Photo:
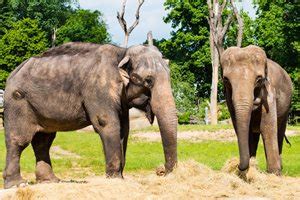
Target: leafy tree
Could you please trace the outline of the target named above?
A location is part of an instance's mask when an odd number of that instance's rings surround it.
[[[161,47],[166,56],[180,65],[188,69],[194,76],[195,80],[194,84],[196,85],[198,93],[197,96],[208,97],[210,93],[210,87],[211,75],[209,43],[209,26],[206,18],[208,14],[206,3],[205,1],[181,1],[177,2],[169,0],[165,2],[166,9],[170,11],[166,18],[164,19],[166,23],[171,23],[173,28],[178,30],[171,32],[171,39],[164,42]]]
[[[17,20],[21,20],[27,18],[36,19],[40,28],[45,31],[48,41],[49,47],[52,39],[53,29],[62,26],[66,21],[69,16],[78,6],[78,0],[10,0],[8,1]]]
[[[34,55],[38,54],[47,48],[47,44],[46,33],[38,27],[38,21],[26,18],[25,19],[12,23],[12,28],[5,33],[0,40],[0,70],[1,68],[0,75],[0,88],[4,88],[5,84],[5,80],[10,72],[21,63],[25,60]]]
[[[60,44],[65,42],[74,41],[91,42],[96,43],[100,43],[109,42],[110,38],[107,30],[106,25],[102,19],[102,14],[98,11],[92,11],[79,9],[74,13],[70,15],[65,24],[58,29],[57,36],[57,43]]]
[[[10,28],[11,24],[15,19],[13,16],[13,13],[10,6],[8,2],[8,0],[2,0],[4,1],[0,1],[0,38],[5,34],[6,30]]]
[[[159,42],[159,48],[167,58],[171,60],[173,64],[177,68],[171,66],[171,75],[181,77],[176,80],[175,84],[173,84],[174,88],[175,96],[185,96],[185,98],[177,98],[177,107],[180,112],[187,112],[187,108],[191,108],[192,104],[196,109],[196,99],[200,97],[209,97],[210,92],[211,72],[209,41],[209,26],[206,18],[208,15],[206,1],[181,1],[167,0],[164,4],[165,8],[170,13],[163,19],[167,23],[171,23],[172,27],[175,31],[171,31],[171,38],[167,40],[163,40]],[[185,106],[187,101],[190,106]],[[179,71],[179,76],[175,74]],[[194,92],[189,91],[194,89]],[[181,104],[178,102],[182,100]]]
[[[247,12],[241,11],[241,16],[243,20],[244,24],[243,37],[242,44],[241,46],[243,47],[247,46],[251,44],[255,44],[257,43],[257,39],[255,35],[256,33],[256,24],[254,19],[250,19],[252,18],[246,13]],[[224,42],[225,49],[229,47],[237,45],[236,44],[236,37],[238,29],[237,24],[235,23],[231,23],[229,30],[226,35],[226,38]]]

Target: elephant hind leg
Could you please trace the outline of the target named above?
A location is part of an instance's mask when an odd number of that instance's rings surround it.
[[[286,117],[282,118],[284,119],[279,119],[278,122],[278,140],[279,154],[281,155],[282,152],[283,142],[285,135],[287,122],[288,116]]]
[[[249,133],[249,147],[250,157],[256,157],[257,150],[259,141],[260,133],[258,132],[254,132],[250,130]]]
[[[282,119],[278,119],[278,145],[280,157],[281,169],[283,168],[282,164],[282,160],[281,153],[282,155],[283,142],[285,135],[287,122],[288,116],[287,116]]]
[[[31,117],[29,112],[25,106],[22,107],[17,105],[12,107],[7,102],[4,112],[5,144],[6,142],[6,165],[3,174],[4,184],[4,188],[10,188],[14,186],[18,186],[27,182],[21,177],[20,170],[20,158],[23,151],[30,143],[34,135],[37,128],[35,124],[28,120]]]
[[[20,173],[20,158],[23,150],[27,147],[29,143],[27,142],[22,143],[11,141],[6,140],[7,151],[6,156],[6,165],[5,169],[3,173],[4,183],[4,187],[5,189],[10,188],[14,186],[18,186],[22,184],[27,182],[27,181],[23,179]]]
[[[53,141],[55,139],[56,133],[49,133],[37,132],[33,138],[31,143],[35,154],[36,160],[36,172],[35,170],[36,178],[37,182],[59,182],[59,180],[54,174],[52,168],[50,156],[49,151]]]

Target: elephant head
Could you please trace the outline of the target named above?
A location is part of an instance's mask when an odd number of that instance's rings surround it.
[[[136,46],[133,46],[127,49],[125,56],[119,64],[119,69],[126,86],[126,94],[129,107],[134,107],[146,112],[146,116],[152,125],[155,116],[157,117],[158,122],[162,139],[166,163],[165,164],[166,173],[171,172],[177,162],[177,117],[175,104],[171,89],[170,72],[167,62],[163,59],[162,55],[155,46],[143,45]]]
[[[238,142],[240,158],[239,168],[241,171],[248,169],[250,156],[249,151],[249,130],[251,115],[252,111],[256,109],[264,103],[264,96],[267,92],[268,86],[268,77],[267,58],[265,52],[260,48],[251,44],[250,46],[243,48],[231,47],[224,51],[221,57],[221,63],[223,75],[223,80],[225,91],[227,104],[232,117],[233,124],[238,138]]]

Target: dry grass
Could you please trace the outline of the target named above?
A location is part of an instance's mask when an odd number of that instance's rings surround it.
[[[62,199],[66,200],[70,199],[213,199],[217,198],[244,199],[296,199],[300,197],[300,178],[280,177],[259,172],[257,168],[256,162],[252,159],[250,168],[244,177],[246,182],[237,176],[238,172],[237,167],[238,159],[232,159],[228,161],[220,172],[215,171],[205,166],[194,161],[180,162],[174,172],[166,177],[159,177],[154,174],[146,174],[126,175],[124,180],[118,179],[107,179],[103,177],[91,177],[86,179],[87,183],[69,183],[47,184],[40,184],[18,189],[0,191],[0,199],[20,199],[24,200],[39,199]]]

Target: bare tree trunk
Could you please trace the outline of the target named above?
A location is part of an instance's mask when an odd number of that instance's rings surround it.
[[[129,34],[125,34],[124,43],[123,42],[123,47],[127,47],[128,46]]]
[[[56,36],[57,28],[53,28],[52,42],[52,47],[55,47],[56,40]]]
[[[117,12],[117,18],[122,29],[123,29],[125,36],[123,46],[127,48],[129,37],[134,28],[138,25],[140,16],[140,11],[141,7],[143,4],[145,0],[138,0],[138,8],[137,8],[135,16],[136,18],[133,24],[128,29],[127,24],[127,23],[125,19],[124,20],[125,11],[127,0],[122,0],[121,3],[121,5],[122,7],[120,12]]]
[[[149,45],[152,46],[153,46],[153,38],[152,31],[149,31],[147,35],[147,40]]]
[[[233,11],[236,17],[238,24],[238,28],[237,43],[237,47],[241,47],[242,41],[243,31],[244,25],[243,20],[239,14],[237,9],[234,4],[234,1],[233,0],[229,0],[231,1],[231,6],[232,4]]]
[[[212,68],[212,83],[211,88],[210,105],[211,124],[215,126],[218,122],[218,108],[217,103],[218,85],[218,77],[219,61],[219,57],[217,48],[214,46],[213,45],[213,49]]]

